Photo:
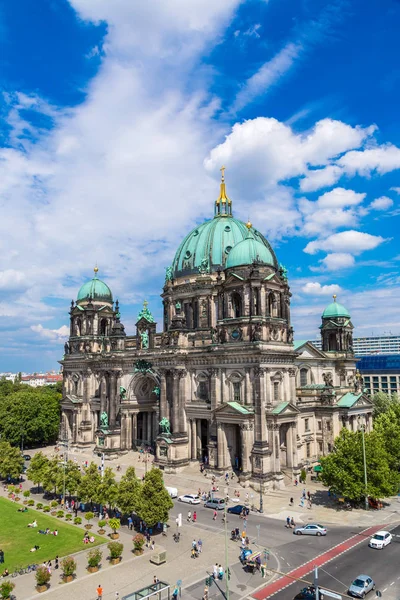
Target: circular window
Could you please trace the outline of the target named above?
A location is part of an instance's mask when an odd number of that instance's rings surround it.
[[[191,256],[191,252],[188,250],[187,250],[184,257],[185,259],[189,259]]]
[[[199,235],[198,229],[197,231],[196,229],[193,233],[193,236],[195,236]]]
[[[232,339],[237,340],[239,340],[241,336],[241,331],[236,329],[232,331],[231,335]]]
[[[232,249],[232,247],[231,246],[227,246],[225,249],[225,253],[228,254],[229,254],[229,253]]]
[[[225,232],[229,232],[231,231],[231,227],[228,225],[226,226],[225,226],[224,230]]]

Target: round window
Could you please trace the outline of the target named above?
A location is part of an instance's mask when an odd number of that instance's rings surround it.
[[[238,330],[236,329],[232,331],[231,335],[232,339],[236,340],[240,339],[241,335],[241,332]]]
[[[231,230],[231,228],[228,224],[227,227],[226,225],[224,229],[225,231],[226,232],[230,232]]]
[[[225,249],[225,253],[228,254],[229,254],[229,253],[232,249],[232,247],[231,246],[227,246]]]
[[[188,249],[185,254],[185,257],[183,258],[188,259],[191,257],[191,253]]]
[[[198,229],[197,231],[196,229],[193,233],[193,236],[195,236],[199,235]]]

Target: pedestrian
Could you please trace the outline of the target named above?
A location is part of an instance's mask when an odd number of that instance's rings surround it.
[[[294,500],[292,496],[290,499],[289,505],[292,506],[293,506],[294,502]]]
[[[195,559],[197,555],[195,547],[192,547],[191,552],[191,558]]]
[[[224,572],[223,568],[220,563],[220,565],[218,567],[218,579],[221,580],[223,579]]]
[[[197,540],[193,539],[192,544],[192,548],[195,548],[197,544],[196,545],[196,541]]]
[[[177,529],[179,526],[179,517],[176,517],[175,521],[176,523]]]
[[[217,512],[215,509],[213,515],[213,520],[215,521],[217,518]]]
[[[154,575],[153,580],[153,584],[156,585],[159,581],[159,580],[156,575]]]
[[[201,539],[199,537],[198,543],[197,541],[197,545],[199,553],[202,553],[202,547],[203,543]]]
[[[266,563],[262,563],[261,566],[261,574],[262,578],[266,578],[267,571],[267,567]]]
[[[128,519],[128,529],[131,530],[133,529],[133,520],[131,516],[129,516]]]
[[[310,509],[312,508],[312,503],[311,499],[309,499],[307,504],[307,508]]]
[[[193,519],[192,517],[193,523],[196,523],[197,518],[197,514],[195,510],[193,513]]]
[[[99,584],[96,590],[97,594],[97,600],[102,600],[103,590],[103,589],[100,584]]]
[[[305,498],[306,498],[306,491],[304,487],[302,494],[302,497]]]
[[[297,486],[298,486],[298,482],[297,477],[294,482],[294,485]]]
[[[59,567],[59,559],[58,554],[55,558],[55,563],[54,567],[56,571]]]
[[[286,526],[287,528],[291,528],[290,519],[289,515],[286,519]]]
[[[115,593],[115,600],[119,600],[119,593],[117,590]]]
[[[309,490],[307,493],[308,500],[311,500],[311,494]]]
[[[213,575],[214,579],[217,579],[218,577],[218,565],[216,562],[213,568]]]
[[[203,600],[208,600],[209,596],[208,598],[208,590],[209,590],[208,586],[205,586],[203,594]]]
[[[189,523],[192,519],[192,515],[191,511],[188,511],[187,520]]]
[[[153,550],[155,549],[155,540],[152,540],[150,545],[150,549]]]
[[[304,506],[304,498],[301,498],[299,506],[303,508]]]
[[[294,521],[294,519],[292,516],[291,519],[290,523],[291,527],[294,527],[292,528],[296,527],[296,525]]]

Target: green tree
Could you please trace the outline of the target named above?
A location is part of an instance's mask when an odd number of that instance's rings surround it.
[[[119,484],[117,501],[117,505],[123,514],[130,514],[136,511],[138,504],[141,486],[141,481],[137,478],[134,467],[129,467],[126,472],[122,477]]]
[[[5,478],[9,476],[13,478],[18,478],[22,472],[24,461],[19,449],[11,446],[7,441],[0,441],[0,477]]]
[[[143,483],[140,489],[138,504],[136,512],[147,525],[152,527],[159,522],[164,523],[168,521],[169,515],[169,510],[173,507],[173,503],[163,483],[163,478],[161,470],[153,467],[146,475]]]
[[[57,490],[59,486],[60,470],[60,464],[58,458],[55,457],[48,461],[47,467],[43,470],[42,481],[42,485],[44,489],[49,492],[53,492],[57,493]]]
[[[85,470],[84,474],[81,479],[81,482],[78,489],[78,496],[85,502],[89,502],[92,508],[93,502],[98,502],[98,494],[101,482],[101,478],[96,464],[92,462]]]
[[[70,495],[75,495],[78,490],[81,483],[82,477],[79,467],[74,461],[69,460],[66,463],[64,468],[64,461],[60,461],[59,466],[59,471],[57,481],[57,487],[59,490],[64,489],[64,478],[65,480],[65,488],[66,492]]]
[[[321,459],[322,472],[321,477],[324,484],[330,487],[332,491],[353,501],[360,501],[365,497],[364,469],[362,443],[362,432],[351,432],[343,428],[335,441],[335,450],[329,455]],[[400,479],[399,474],[390,469],[390,458],[385,448],[382,436],[376,432],[365,434],[365,441],[367,472],[367,494],[373,498],[380,498],[390,496],[397,492]]]
[[[397,394],[390,395],[383,392],[376,392],[371,398],[374,407],[373,416],[375,418],[384,413],[388,412],[393,405],[399,405],[399,399]]]
[[[115,475],[111,467],[106,467],[103,476],[100,480],[97,496],[97,502],[103,505],[107,505],[111,508],[114,508],[117,502],[118,494],[118,485],[115,479]]]
[[[392,469],[398,471],[400,464],[400,404],[394,401],[386,412],[382,412],[374,421],[374,431],[380,434],[382,440],[385,448],[388,454],[390,465]]]
[[[40,451],[35,453],[30,462],[27,471],[27,475],[28,479],[34,483],[39,488],[43,480],[44,475],[46,471],[49,467],[49,459]]]

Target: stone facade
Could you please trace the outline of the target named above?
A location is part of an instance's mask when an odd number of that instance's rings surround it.
[[[70,313],[71,329],[63,360],[64,390],[62,405],[62,433],[76,446],[96,445],[97,450],[111,456],[143,445],[155,447],[157,463],[168,472],[175,472],[192,461],[203,461],[212,469],[220,471],[236,468],[242,483],[264,488],[284,485],[284,475],[296,476],[304,465],[311,465],[330,450],[341,426],[354,427],[359,415],[371,426],[371,405],[361,393],[351,346],[351,325],[323,318],[323,351],[309,344],[294,345],[290,314],[290,291],[285,268],[277,264],[276,258],[265,239],[248,224],[236,255],[243,256],[243,250],[257,251],[249,265],[224,259],[231,249],[225,248],[217,261],[205,253],[199,266],[183,262],[183,267],[168,268],[162,295],[164,310],[163,333],[157,333],[155,322],[145,303],[136,325],[136,335],[127,336],[121,323],[118,301],[114,304],[110,290],[96,277],[84,286],[91,294],[79,293],[77,303],[72,302]],[[221,184],[221,198],[215,218],[225,221],[210,224],[229,230],[232,214],[222,211],[223,199]],[[257,245],[262,242],[267,250],[271,259],[258,257]],[[340,342],[332,350],[331,330]]]

